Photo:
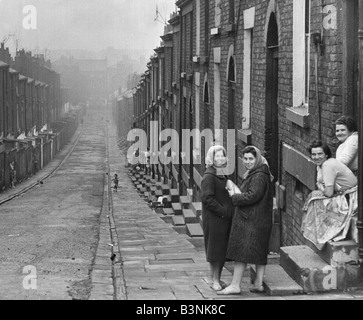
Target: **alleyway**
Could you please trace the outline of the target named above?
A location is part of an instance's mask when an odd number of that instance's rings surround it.
[[[80,126],[73,139],[55,159],[37,175],[17,187],[0,194],[0,214],[2,223],[0,229],[0,300],[11,300],[49,299],[56,300],[172,300],[271,299],[283,300],[316,299],[363,299],[363,292],[341,293],[310,296],[270,297],[249,293],[250,279],[247,272],[243,281],[243,291],[240,296],[220,297],[210,287],[208,281],[208,265],[205,260],[203,240],[192,238],[175,230],[171,224],[167,223],[142,199],[132,183],[125,167],[125,155],[118,145],[118,139],[112,116],[101,111],[90,110],[83,126]],[[111,179],[114,173],[118,173],[120,181],[117,194],[111,188]],[[222,278],[227,284],[231,279],[231,264],[223,272]]]

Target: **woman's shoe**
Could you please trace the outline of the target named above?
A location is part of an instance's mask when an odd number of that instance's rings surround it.
[[[260,286],[251,288],[250,291],[252,293],[265,293],[265,290],[263,286],[262,285]]]
[[[239,295],[241,294],[241,290],[236,289],[230,286],[222,290],[217,292],[217,295]]]

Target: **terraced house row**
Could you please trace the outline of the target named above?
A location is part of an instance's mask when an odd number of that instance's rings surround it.
[[[60,74],[52,69],[50,61],[46,61],[42,55],[34,55],[24,50],[18,50],[14,59],[9,52],[9,48],[5,48],[4,43],[1,43],[0,54],[0,191],[15,185],[42,169],[64,145],[73,134],[77,125],[73,118],[64,118],[67,98],[60,85]]]
[[[233,174],[234,181],[240,181],[244,172],[240,150],[251,143],[264,151],[275,179],[276,188],[275,195],[276,203],[272,241],[280,247],[293,247],[310,246],[301,234],[302,208],[310,192],[316,189],[316,168],[310,159],[307,148],[313,139],[325,140],[335,153],[337,143],[333,122],[342,115],[351,115],[357,119],[361,129],[362,103],[359,93],[361,85],[359,67],[362,60],[361,32],[363,2],[356,0],[213,0],[178,0],[176,4],[178,11],[172,14],[165,29],[160,46],[156,48],[138,85],[133,90],[133,111],[130,107],[130,93],[118,100],[119,114],[133,114],[133,127],[143,129],[151,140],[164,129],[170,128],[181,134],[182,129],[211,129],[214,133],[214,139],[227,147],[226,129],[235,129],[235,141],[236,169]],[[183,164],[180,154],[167,165],[161,163],[153,168],[153,174],[166,180],[183,195],[190,194],[194,201],[200,201],[201,183],[204,171],[204,155],[209,146],[197,140],[190,141],[190,164]],[[327,251],[342,250],[356,254],[346,259],[359,266],[359,254],[363,257],[361,198],[358,213],[351,228],[352,236],[339,247],[327,247]],[[166,142],[158,141],[158,147],[149,142],[151,152],[159,150]],[[317,252],[327,261],[330,254]],[[158,121],[157,131],[152,121]],[[219,134],[217,129],[223,129],[223,135]],[[362,166],[362,160],[360,155],[360,171]]]

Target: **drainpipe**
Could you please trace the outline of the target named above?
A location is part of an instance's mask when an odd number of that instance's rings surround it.
[[[358,204],[358,220],[357,224],[358,232],[359,254],[361,263],[363,262],[363,179],[362,177],[363,171],[363,112],[362,108],[363,102],[363,0],[359,0],[359,28],[358,32],[359,44],[359,94],[358,117],[359,146],[358,149]]]
[[[179,134],[179,149],[182,150],[182,141],[183,143],[182,136],[182,131],[183,123],[182,118],[183,112],[183,88],[181,79],[180,75],[182,71],[183,67],[183,32],[184,28],[183,23],[183,19],[182,10],[180,10],[180,29],[179,34],[180,38],[179,43],[179,73],[177,77],[179,80]],[[182,194],[182,182],[183,184],[182,175],[182,167],[183,169],[182,163],[181,150],[179,153],[179,172],[178,179],[179,189],[179,193]]]

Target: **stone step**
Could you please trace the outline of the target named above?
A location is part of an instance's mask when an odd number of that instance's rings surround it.
[[[170,185],[166,184],[162,184],[164,185],[161,185],[161,189],[163,193],[163,195],[169,195],[170,189],[171,189]]]
[[[184,209],[182,210],[183,214],[182,214],[183,216],[186,224],[200,223],[198,219],[194,213],[191,209]]]
[[[173,219],[174,215],[163,215],[159,217],[164,221],[164,222],[168,224],[172,224],[173,223]]]
[[[346,286],[346,273],[345,268],[337,268],[329,265],[317,254],[308,246],[293,246],[289,247],[284,247],[280,248],[280,264],[290,277],[298,283],[307,293],[314,292],[327,292],[337,290],[344,290]]]
[[[276,264],[267,265],[264,279],[263,284],[267,295],[272,296],[290,296],[298,294],[303,294],[304,292],[303,288],[290,277],[281,266]],[[254,282],[255,277],[256,273],[255,265],[251,265],[250,273],[251,277],[251,281]]]
[[[327,263],[333,266],[339,266],[344,265],[349,263],[353,263],[355,264],[359,263],[359,247],[357,243],[352,240],[348,240],[344,241],[334,242],[331,241],[326,244],[323,249],[318,255]]]
[[[191,209],[194,213],[197,218],[199,218],[202,214],[202,202],[192,202],[190,206]]]
[[[149,190],[152,195],[155,195],[155,192],[158,190],[156,186],[152,185],[154,186],[151,186]]]
[[[195,223],[193,224],[186,224],[186,229],[187,235],[193,238],[199,238],[204,236],[203,230],[199,223]]]
[[[180,234],[186,235],[186,225],[181,225],[183,226],[173,226],[173,229]]]
[[[175,215],[182,215],[182,208],[180,203],[172,203],[172,208],[174,212]]]
[[[171,208],[163,208],[163,214],[166,215],[170,215],[174,216],[174,210]]]
[[[139,189],[140,193],[145,194],[146,191],[147,193],[147,189],[144,187],[142,187]]]
[[[184,217],[179,215],[180,216],[173,216],[173,225],[176,226],[181,226],[185,225],[185,222]]]
[[[156,190],[155,192],[155,196],[158,198],[163,196],[163,194],[162,190]]]
[[[179,201],[183,209],[189,209],[190,207],[191,202],[188,196],[180,196],[180,200]]]
[[[171,201],[174,203],[178,203],[180,199],[179,191],[176,189],[170,189],[169,193],[171,197]]]

